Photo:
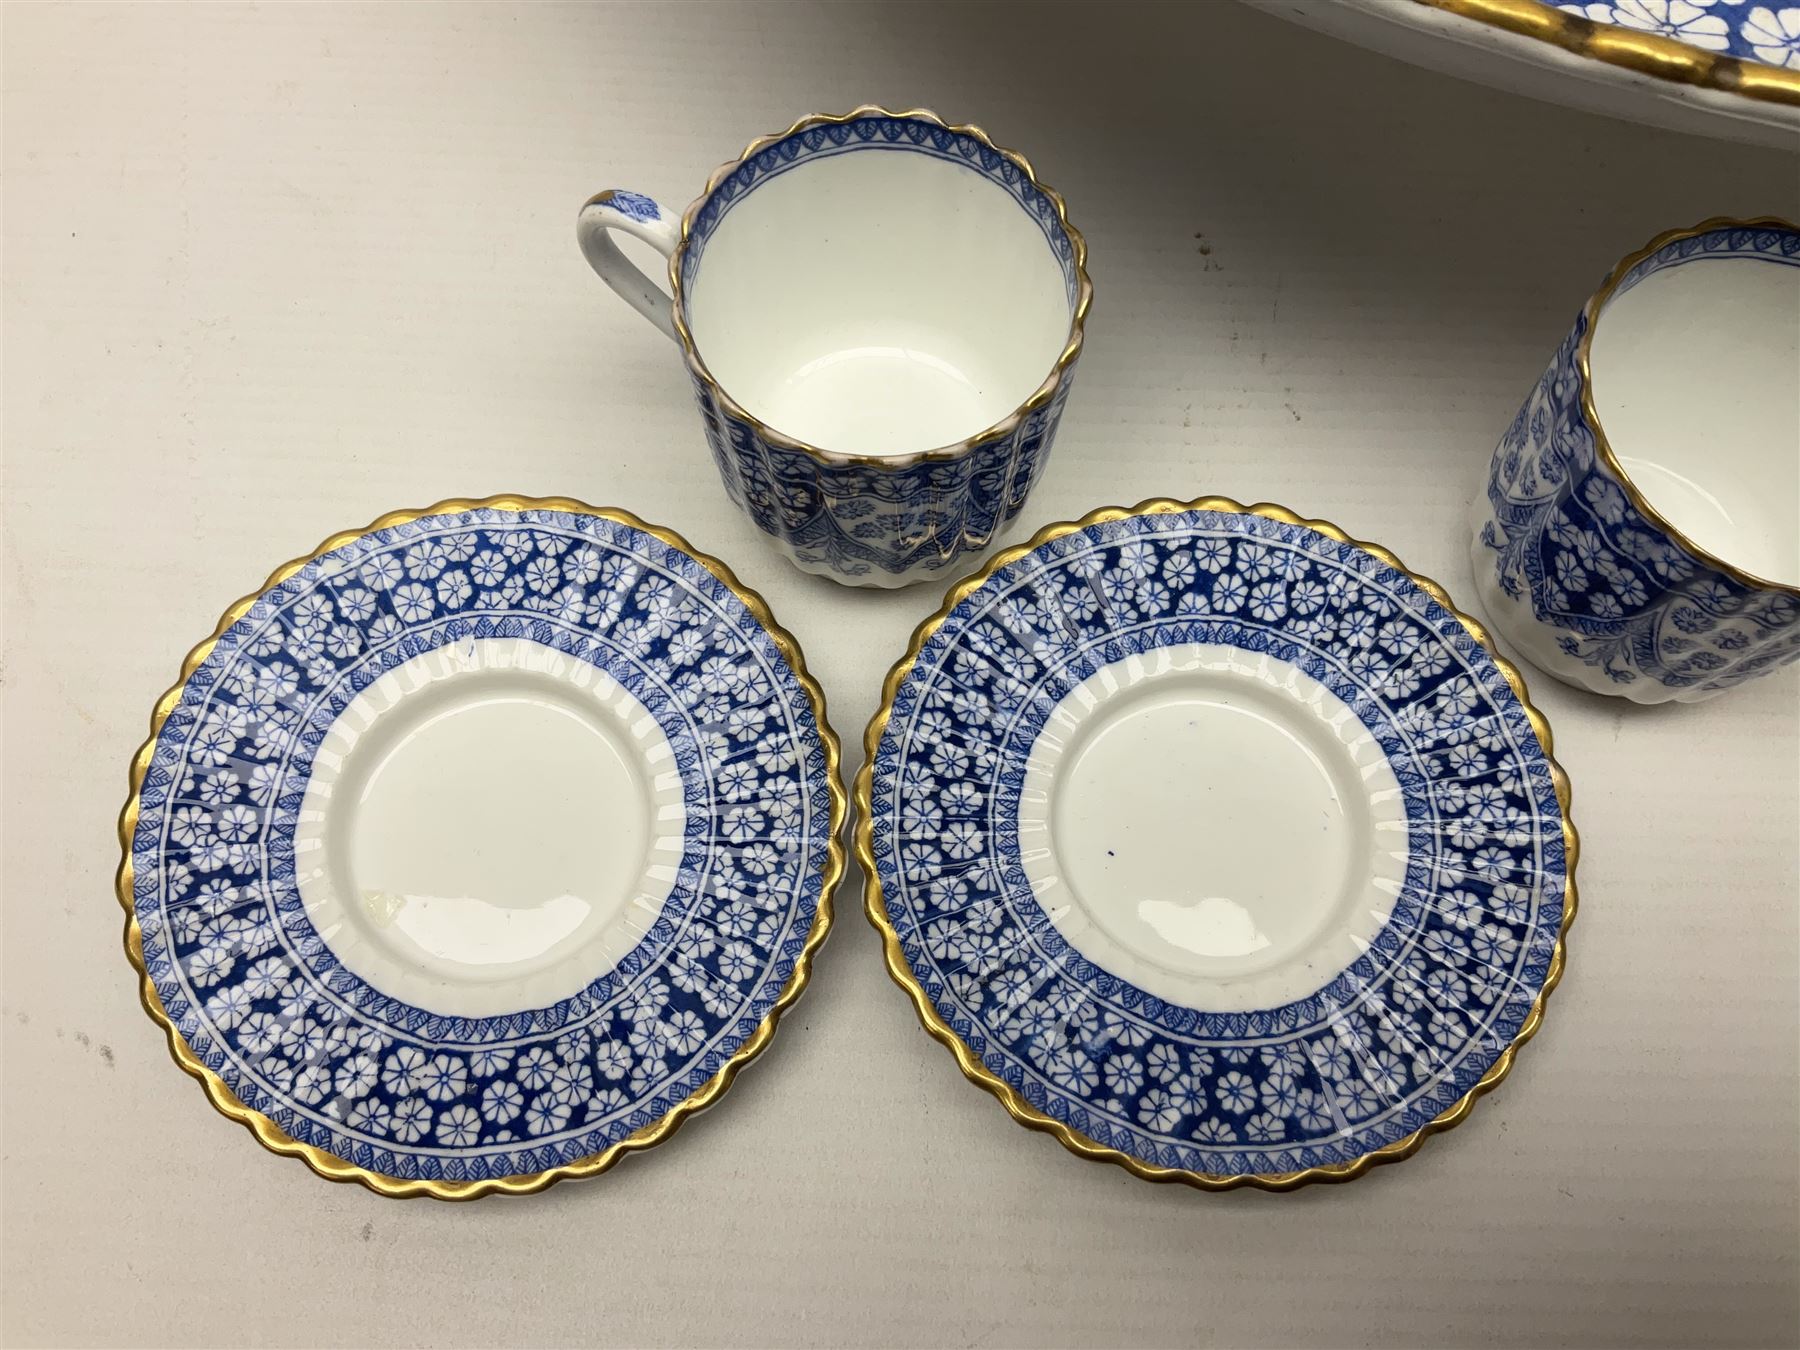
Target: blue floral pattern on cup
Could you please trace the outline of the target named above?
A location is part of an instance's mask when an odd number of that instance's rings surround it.
[[[653,199],[642,194],[626,190],[614,190],[605,195],[607,204],[632,219],[645,222],[658,220],[661,215],[661,209]]]
[[[772,637],[736,595],[694,558],[646,533],[601,517],[556,511],[477,508],[377,530],[315,560],[258,599],[187,680],[155,743],[131,848],[145,968],[172,1023],[196,1055],[245,1103],[294,1137],[369,1170],[404,1179],[477,1180],[539,1172],[598,1152],[661,1117],[703,1085],[757,1029],[787,983],[816,919],[832,830],[826,753],[808,696]],[[296,883],[294,835],[314,756],[341,709],[388,670],[438,647],[492,638],[525,639],[595,666],[629,690],[654,717],[673,750],[686,805],[686,837],[676,880],[653,927],[613,970],[562,1002],[479,1019],[441,1015],[389,997],[345,968],[310,921]]]
[[[1452,613],[1380,558],[1305,527],[1232,512],[1186,511],[1097,524],[1047,543],[1001,570],[957,606],[925,643],[896,694],[870,773],[871,843],[883,903],[909,968],[942,1019],[982,1065],[1039,1111],[1092,1139],[1149,1164],[1222,1176],[1275,1174],[1350,1162],[1420,1129],[1466,1094],[1515,1040],[1547,980],[1562,927],[1568,862],[1552,766],[1507,677]],[[1315,993],[1280,1007],[1227,1013],[1169,1003],[1090,961],[1064,941],[1026,879],[1019,833],[1020,794],[1034,743],[1061,698],[1103,667],[1132,654],[1194,642],[1225,644],[1291,662],[1346,703],[1383,750],[1404,795],[1409,846],[1403,890],[1367,953],[1343,970],[1324,972]]]
[[[856,583],[892,585],[945,574],[964,554],[984,548],[1017,514],[1044,466],[1074,374],[1071,361],[1047,402],[1029,412],[1016,427],[964,449],[875,461],[805,450],[771,437],[721,399],[707,381],[694,374],[695,391],[714,459],[732,499],[803,568]],[[958,164],[1000,186],[1036,221],[1061,268],[1072,314],[1084,292],[1080,247],[1062,223],[1058,204],[1013,160],[979,139],[921,119],[873,115],[811,126],[770,144],[744,160],[712,188],[692,223],[680,263],[683,291],[689,293],[704,264],[707,241],[735,204],[768,180],[808,160],[846,153],[919,153]]]
[[[1790,588],[1749,584],[1698,556],[1638,509],[1598,451],[1595,433],[1583,409],[1579,351],[1592,322],[1585,308],[1494,452],[1484,496],[1476,503],[1477,584],[1500,603],[1528,606],[1530,616],[1553,631],[1557,653],[1592,672],[1591,687],[1616,689],[1642,701],[1707,696],[1800,657],[1800,602]],[[1708,258],[1750,256],[1800,267],[1800,230],[1753,227],[1721,228],[1674,239],[1631,267],[1619,281],[1615,296],[1663,268],[1704,263]]]
[[[1014,431],[950,457],[920,459],[902,467],[880,467],[852,461],[833,461],[771,442],[696,381],[696,393],[712,453],[730,496],[806,570],[827,572],[844,580],[891,584],[945,575],[965,554],[985,548],[1019,512],[1042,471],[1073,377],[1067,372],[1050,402],[1027,416]]]

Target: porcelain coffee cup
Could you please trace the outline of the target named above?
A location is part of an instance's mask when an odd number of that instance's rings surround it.
[[[1081,349],[1092,292],[1081,235],[1069,224],[1062,198],[1039,181],[1028,162],[970,126],[948,126],[933,113],[862,107],[842,116],[812,116],[757,142],[713,174],[703,194],[679,216],[641,193],[600,191],[579,212],[577,236],[586,258],[611,288],[679,345],[693,381],[707,437],[729,495],[801,569],[851,584],[893,587],[944,575],[1015,517],[1044,466]],[[623,230],[669,257],[669,294],[622,255],[610,232]]]
[[[1660,235],[1617,265],[1585,307],[1493,454],[1485,488],[1474,501],[1472,560],[1477,591],[1493,627],[1534,664],[1571,685],[1647,703],[1700,700],[1800,657],[1800,226],[1775,218],[1720,219]]]

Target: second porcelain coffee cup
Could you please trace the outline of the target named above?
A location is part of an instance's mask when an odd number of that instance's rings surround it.
[[[1697,701],[1800,658],[1800,227],[1781,219],[1714,220],[1660,235],[1618,264],[1585,307],[1494,452],[1484,487],[1472,507],[1474,583],[1492,626],[1534,664],[1572,686],[1648,703]]]
[[[970,126],[948,126],[933,113],[862,107],[842,116],[813,116],[753,144],[713,174],[703,194],[679,216],[637,192],[596,193],[577,217],[581,250],[605,282],[682,347],[711,447],[729,495],[801,569],[851,584],[893,587],[944,575],[1017,515],[1046,460],[1081,348],[1092,293],[1082,236],[1069,224],[1062,198],[1039,181],[1028,162]],[[612,230],[631,234],[669,257],[669,295],[619,252]]]

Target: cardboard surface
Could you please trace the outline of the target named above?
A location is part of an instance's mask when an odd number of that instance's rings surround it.
[[[4,792],[0,1336],[9,1344],[1545,1345],[1791,1343],[1800,1317],[1800,924],[1800,723],[1793,670],[1701,707],[1643,710],[1530,677],[1574,785],[1582,899],[1567,978],[1509,1082],[1414,1159],[1338,1189],[1214,1196],[1146,1185],[1017,1128],[923,1033],[883,971],[853,873],[815,980],[763,1061],[675,1140],[595,1181],[466,1207],[386,1202],[264,1153],[171,1064],[120,952],[113,823],[152,702],[227,604],[331,532],[454,494],[559,493],[627,507],[728,560],[803,641],[853,772],[884,673],[939,592],[855,593],[794,573],[729,506],[717,482],[674,349],[591,276],[572,240],[575,207],[602,186],[634,187],[679,208],[751,136],[866,100],[931,106],[1027,153],[1090,238],[1096,297],[1088,349],[1050,468],[1011,537],[1103,504],[1220,492],[1329,518],[1467,597],[1463,510],[1499,434],[1604,269],[1660,229],[1717,214],[1800,213],[1800,160],[1566,112],[1417,71],[1227,4],[1068,7],[698,4],[592,6],[6,7],[4,22]]]

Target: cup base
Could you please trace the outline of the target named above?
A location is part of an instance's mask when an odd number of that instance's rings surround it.
[[[804,557],[787,541],[771,534],[768,541],[786,560],[803,573],[828,579],[841,585],[871,589],[893,590],[926,583],[945,585],[980,566],[989,551],[960,552],[948,561],[916,564],[902,571],[895,572],[871,565],[866,572],[851,574],[843,563]]]
[[[1493,553],[1481,535],[1487,517],[1485,497],[1477,500],[1470,546],[1470,561],[1473,586],[1485,625],[1502,640],[1511,653],[1563,684],[1585,692],[1624,698],[1642,705],[1702,701],[1723,691],[1671,687],[1652,680],[1614,681],[1603,670],[1559,649],[1555,632],[1536,618],[1527,600],[1510,596],[1499,584]]]

